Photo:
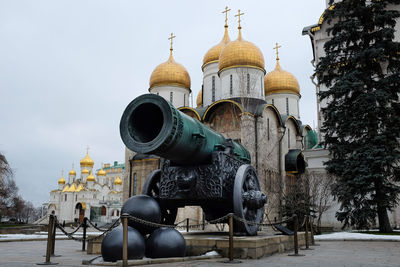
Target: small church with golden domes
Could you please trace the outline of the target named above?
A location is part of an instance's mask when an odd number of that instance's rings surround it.
[[[58,181],[58,188],[50,192],[50,200],[48,204],[48,214],[56,215],[59,221],[68,223],[75,222],[81,222],[85,216],[94,222],[101,223],[108,223],[119,218],[122,205],[122,191],[124,164],[119,164],[116,161],[111,167],[111,164],[104,164],[100,170],[99,168],[94,176],[94,162],[87,152],[85,156],[80,162],[80,173],[77,177],[77,172],[72,168],[68,174],[68,181],[64,178],[62,174]]]
[[[257,170],[262,189],[268,197],[266,212],[270,218],[280,218],[280,205],[285,186],[290,183],[294,176],[304,172],[305,160],[302,151],[316,145],[316,141],[311,138],[313,132],[311,128],[300,120],[299,103],[301,96],[299,83],[293,74],[280,67],[278,50],[280,46],[276,43],[276,63],[265,62],[262,50],[250,41],[245,40],[241,24],[241,15],[240,9],[237,14],[238,23],[237,38],[232,41],[228,32],[228,9],[226,7],[224,31],[221,41],[212,47],[206,52],[202,62],[203,81],[196,101],[197,107],[189,107],[189,99],[191,92],[191,85],[189,73],[184,67],[173,59],[172,34],[170,38],[171,42],[170,54],[168,61],[156,67],[150,77],[149,93],[160,95],[170,102],[181,111],[225,136],[241,143],[248,149],[251,155],[252,164]],[[123,200],[133,195],[140,194],[147,176],[154,170],[160,168],[160,160],[157,156],[137,154],[126,148]],[[200,207],[186,207],[178,212],[177,221],[188,217],[200,221],[204,218]],[[272,70],[267,74],[267,68]]]

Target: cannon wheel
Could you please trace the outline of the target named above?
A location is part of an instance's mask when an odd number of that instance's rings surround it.
[[[160,181],[161,173],[160,169],[159,169],[152,171],[147,178],[144,185],[142,190],[142,194],[147,195],[153,198],[159,203],[161,210],[162,216],[161,223],[164,224],[173,225],[175,222],[178,208],[176,207],[171,207],[173,208],[167,207],[162,203],[160,199],[159,194]]]
[[[260,186],[256,171],[252,166],[247,164],[239,167],[235,178],[233,192],[233,204],[234,214],[239,217],[248,221],[256,222],[257,223],[261,223],[263,219],[264,208],[253,209],[246,207],[245,202],[243,198],[243,193],[253,190],[260,191]],[[235,233],[245,233],[251,236],[257,235],[258,225],[254,225],[248,224],[243,222],[235,221],[234,228]]]

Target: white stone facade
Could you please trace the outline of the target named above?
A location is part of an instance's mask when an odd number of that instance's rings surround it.
[[[96,178],[91,174],[82,174],[83,170],[90,169],[88,166],[82,167],[81,173],[78,178],[72,173],[76,171],[71,171],[69,176],[68,183],[62,183],[62,178],[60,178],[58,188],[50,192],[50,199],[48,205],[48,214],[56,215],[60,223],[69,223],[80,222],[86,217],[96,223],[109,223],[119,218],[122,205],[122,193],[123,173],[124,165],[114,162],[114,167],[107,163],[102,170],[104,173],[99,170]],[[89,179],[91,177],[94,179]]]

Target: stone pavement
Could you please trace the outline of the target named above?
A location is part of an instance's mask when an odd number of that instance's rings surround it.
[[[272,266],[276,267],[302,266],[306,267],[323,266],[331,267],[342,266],[347,266],[351,267],[356,266],[396,266],[400,266],[400,242],[381,242],[349,241],[339,242],[334,241],[330,242],[319,242],[320,246],[314,247],[314,250],[300,250],[300,253],[307,255],[303,257],[290,257],[285,253],[262,258],[258,260],[241,260],[241,263],[229,264],[220,259],[198,261],[177,263],[170,263],[159,265],[149,265],[152,267],[164,267],[168,266],[185,267],[199,267],[218,266],[222,267],[249,266]],[[8,242],[0,243],[0,266],[37,266],[36,263],[45,261],[43,256],[46,248],[46,241],[27,241],[25,242]],[[60,263],[55,266],[81,266],[82,260],[88,260],[93,258],[93,255],[88,255],[80,251],[81,244],[75,241],[66,240],[56,241],[56,247],[55,254],[61,254],[61,257],[52,258],[52,261]]]

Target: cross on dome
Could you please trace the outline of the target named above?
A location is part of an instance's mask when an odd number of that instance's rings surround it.
[[[167,39],[170,40],[170,46],[171,44],[170,49],[171,53],[173,50],[173,40],[176,36],[173,35],[173,33],[171,33],[171,36]]]
[[[275,47],[272,49],[276,50],[276,60],[279,60],[279,53],[278,49],[282,47],[283,46],[278,45],[278,43],[276,43]]]
[[[238,12],[239,13],[234,16],[237,17],[238,17],[238,26],[239,24],[238,28],[240,31],[241,27],[241,23],[240,25],[241,19],[240,20],[241,15],[244,15],[244,13],[241,13],[239,8]]]
[[[228,27],[227,22],[228,18],[227,15],[228,17],[228,12],[232,10],[227,8],[229,7],[227,6],[226,6],[224,11],[221,12],[224,13],[225,13],[225,27]]]

